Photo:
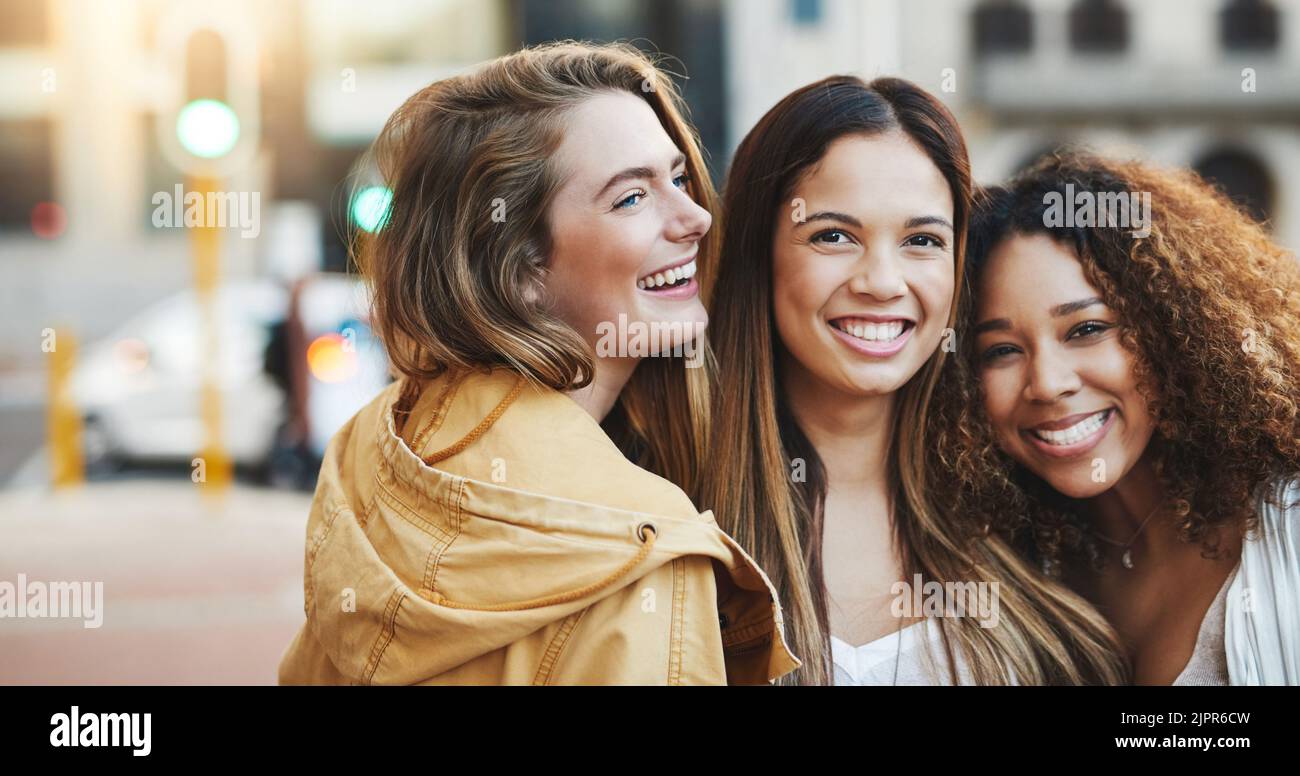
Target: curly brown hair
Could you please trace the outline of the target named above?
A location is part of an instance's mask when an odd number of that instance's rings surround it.
[[[1300,470],[1300,263],[1226,196],[1189,171],[1162,169],[1145,163],[1113,161],[1075,150],[1048,156],[1009,184],[980,192],[973,217],[957,327],[957,357],[948,360],[935,393],[930,415],[936,460],[934,489],[954,495],[954,505],[976,535],[997,531],[1056,577],[1064,559],[1083,558],[1098,568],[1102,560],[1075,502],[1060,494],[1000,451],[984,411],[972,332],[976,283],[994,247],[1014,235],[1045,234],[1076,253],[1086,276],[1119,319],[1121,343],[1134,356],[1135,378],[1148,401],[1156,427],[1150,452],[1183,541],[1200,543],[1207,558],[1218,555],[1218,525],[1238,525],[1244,537],[1256,528],[1259,499],[1278,499],[1281,490],[1270,487]],[[1046,227],[1044,195],[1065,192],[1071,183],[1075,192],[1150,192],[1152,217],[1149,237],[1138,238],[1124,225]]]

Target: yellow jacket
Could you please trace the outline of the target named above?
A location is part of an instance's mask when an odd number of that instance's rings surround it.
[[[676,486],[628,461],[589,414],[561,392],[531,386],[506,369],[489,372],[449,374],[421,386],[407,380],[393,383],[343,427],[327,449],[308,523],[305,565],[305,624],[285,652],[278,673],[282,684],[765,684],[801,665],[786,646],[776,590],[754,561]]]

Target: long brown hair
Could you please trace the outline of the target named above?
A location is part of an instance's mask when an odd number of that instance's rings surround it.
[[[535,383],[563,391],[584,387],[592,381],[596,357],[583,337],[547,310],[545,280],[551,243],[546,214],[562,176],[551,161],[562,138],[566,114],[582,101],[611,90],[625,91],[647,101],[686,160],[691,197],[713,213],[718,204],[695,133],[685,118],[685,106],[672,80],[649,57],[630,45],[566,41],[525,49],[492,61],[473,72],[435,82],[415,93],[391,115],[369,154],[392,195],[390,210],[374,235],[356,234],[354,260],[373,288],[373,321],[396,372],[417,379],[433,378],[449,368],[509,367]],[[639,365],[603,426],[635,461],[690,491],[703,447],[709,416],[709,368],[687,368],[681,358],[652,358]],[[697,262],[706,275],[717,251],[716,230],[701,240]]]
[[[1151,447],[1153,467],[1184,542],[1201,543],[1205,556],[1217,555],[1222,525],[1244,535],[1255,529],[1262,500],[1284,507],[1280,484],[1300,471],[1300,263],[1233,202],[1190,171],[1101,157],[1076,148],[1050,155],[1006,185],[987,191],[975,213],[966,283],[973,289],[993,249],[1015,235],[1045,234],[1074,252],[1088,279],[1119,318],[1121,342],[1134,358],[1136,383],[1144,393],[1157,428]],[[1056,576],[1067,562],[1099,567],[1104,563],[1078,502],[1061,495],[999,450],[983,407],[974,338],[958,336],[959,350],[946,368],[933,412],[936,448],[961,475],[951,497],[966,516],[1006,536],[1034,562]],[[1136,238],[1128,224],[1064,227],[1045,225],[1046,196],[1070,190],[1084,192],[1140,192],[1151,197],[1150,235]],[[968,304],[959,317],[958,332],[972,330],[974,309]]]
[[[793,649],[806,663],[791,681],[803,684],[831,683],[827,594],[821,568],[822,512],[828,484],[821,460],[794,418],[782,391],[772,306],[772,239],[778,214],[802,175],[821,159],[832,142],[846,135],[902,131],[928,155],[950,186],[954,207],[956,277],[961,277],[971,198],[970,168],[964,139],[950,111],[925,91],[903,79],[881,78],[868,84],[852,76],[832,76],[788,95],[762,118],[737,149],[724,192],[724,248],[713,292],[710,337],[720,368],[708,462],[700,500],[755,557],[781,592]],[[981,628],[972,617],[940,618],[952,681],[957,681],[953,642],[959,646],[977,684],[1050,682],[1118,682],[1122,677],[1113,636],[1103,620],[1080,598],[1038,575],[997,537],[973,536],[955,515],[940,508],[926,434],[927,410],[944,359],[942,349],[899,392],[888,463],[896,513],[893,527],[905,570],[939,582],[998,582],[1001,622],[997,628]],[[806,483],[794,483],[789,473],[796,458],[805,461]]]

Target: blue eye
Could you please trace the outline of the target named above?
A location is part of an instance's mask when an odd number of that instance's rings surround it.
[[[679,188],[685,188],[686,184],[691,180],[689,173],[683,173],[674,178],[673,184]]]
[[[634,206],[639,203],[640,199],[645,196],[645,192],[639,191],[628,196],[614,205],[614,209],[626,209]]]

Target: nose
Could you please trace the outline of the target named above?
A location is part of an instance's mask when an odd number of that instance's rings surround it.
[[[905,278],[901,270],[899,257],[889,248],[868,246],[861,258],[856,264],[849,282],[849,288],[852,293],[870,296],[882,302],[906,295],[908,289]]]
[[[1081,387],[1081,382],[1077,372],[1068,358],[1063,357],[1052,348],[1037,350],[1029,358],[1029,368],[1028,377],[1024,389],[1024,397],[1030,402],[1049,403],[1077,392]]]
[[[713,218],[709,210],[698,204],[686,190],[677,189],[677,195],[672,198],[675,207],[667,225],[669,239],[675,242],[696,242],[703,238],[711,227]]]

